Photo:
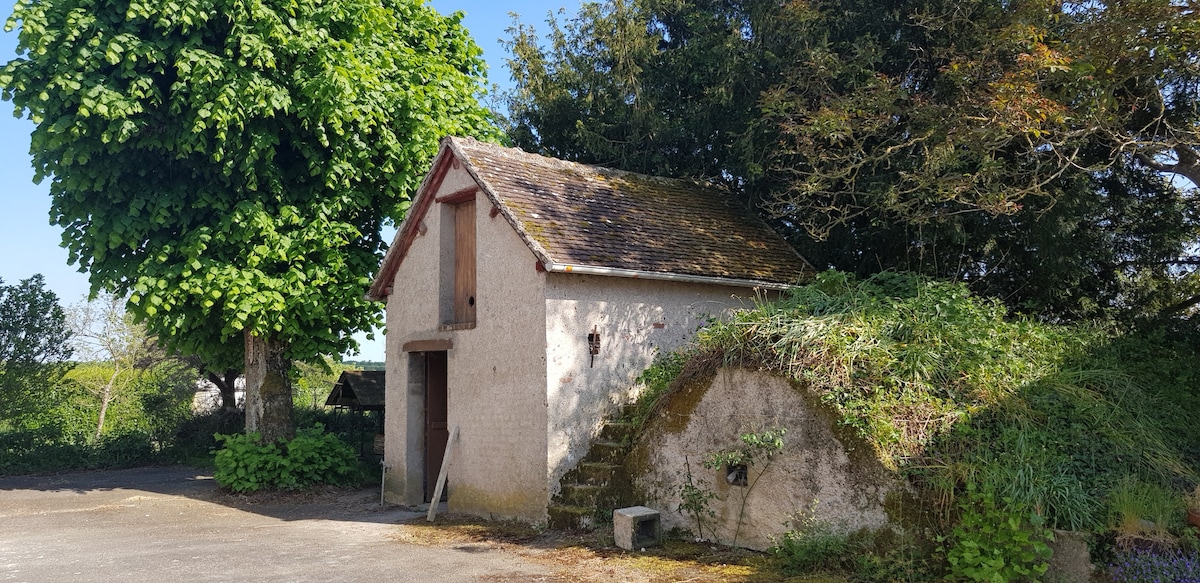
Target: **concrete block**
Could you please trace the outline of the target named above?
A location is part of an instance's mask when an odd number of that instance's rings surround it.
[[[614,539],[617,546],[626,550],[633,550],[646,547],[662,545],[662,530],[659,512],[650,508],[642,506],[636,506],[613,510]]]

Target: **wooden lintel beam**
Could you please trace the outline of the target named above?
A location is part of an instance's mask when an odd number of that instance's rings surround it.
[[[476,195],[478,190],[478,186],[471,186],[446,195],[435,198],[438,203],[455,204],[475,200]]]
[[[427,352],[446,351],[453,348],[453,344],[452,339],[444,338],[442,339],[435,339],[415,340],[403,343],[402,348],[402,352]]]

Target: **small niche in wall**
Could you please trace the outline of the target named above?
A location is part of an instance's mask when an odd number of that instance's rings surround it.
[[[589,368],[594,367],[595,356],[600,353],[601,337],[596,326],[593,326],[592,332],[587,335],[587,340],[589,349],[590,361]]]
[[[744,487],[748,486],[748,466],[745,464],[734,464],[725,466],[725,478],[727,483],[734,486]]]

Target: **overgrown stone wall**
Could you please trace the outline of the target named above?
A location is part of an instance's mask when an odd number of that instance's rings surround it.
[[[839,435],[832,417],[786,378],[739,368],[721,368],[707,381],[697,382],[674,393],[648,424],[627,462],[636,489],[645,499],[645,503],[663,512],[664,528],[679,527],[698,535],[695,517],[679,510],[681,502],[680,490],[690,469],[692,485],[717,495],[706,504],[716,516],[703,518],[704,537],[749,548],[766,549],[775,539],[804,519],[818,522],[840,533],[888,526],[884,503],[887,494],[900,487],[901,481],[879,463],[868,446]],[[742,447],[741,435],[785,428],[783,449],[769,460],[760,459],[747,468],[746,486],[731,484],[727,469],[705,469],[701,463],[709,453]]]

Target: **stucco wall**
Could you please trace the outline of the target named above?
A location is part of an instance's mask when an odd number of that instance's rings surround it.
[[[448,221],[443,220],[444,205],[434,203],[425,218],[425,233],[417,237],[397,272],[387,314],[387,349],[388,353],[386,435],[387,499],[405,503],[419,502],[422,494],[423,456],[422,394],[418,362],[403,351],[403,345],[412,340],[449,339],[454,343],[447,356],[449,427],[459,426],[459,438],[451,453],[447,489],[451,511],[522,519],[537,522],[545,519],[548,496],[543,469],[546,445],[545,350],[543,274],[537,273],[533,255],[501,216],[490,217],[491,204],[482,193],[476,199],[476,327],[464,330],[443,330],[439,308],[448,292],[443,271],[454,262],[443,244]],[[472,184],[466,172],[455,168],[447,174],[439,193],[452,193]]]
[[[754,289],[587,275],[554,273],[547,276],[545,317],[547,369],[546,399],[548,403],[546,477],[551,494],[557,492],[562,475],[576,466],[586,453],[605,419],[636,396],[635,379],[653,360],[658,351],[670,351],[690,341],[709,316],[724,316],[730,308],[747,307],[753,301]],[[587,338],[594,328],[601,336],[601,349],[593,360],[589,355]]]
[[[450,508],[455,511],[540,522],[546,519],[547,488],[540,475],[546,448],[546,401],[540,388],[546,385],[544,307],[537,299],[543,297],[544,275],[535,270],[535,257],[501,216],[489,217],[491,205],[482,194],[477,201],[477,328],[456,332],[454,351],[450,351],[450,425],[460,424],[462,432],[451,470]]]
[[[710,382],[698,384],[671,397],[664,415],[653,418],[631,455],[629,463],[637,489],[648,497],[645,503],[663,512],[663,528],[679,527],[696,533],[694,517],[676,511],[680,504],[679,490],[685,479],[685,462],[690,465],[693,483],[720,496],[709,504],[717,516],[705,529],[705,535],[731,545],[738,530],[736,545],[763,550],[787,530],[786,524],[805,514],[839,531],[848,532],[863,528],[878,528],[887,524],[883,498],[899,482],[877,462],[867,447],[849,451],[833,430],[833,419],[823,410],[810,404],[801,393],[782,377],[737,368],[719,370]],[[740,435],[779,427],[786,429],[784,449],[768,465],[760,462],[749,468],[750,487],[730,486],[723,471],[706,469],[701,464],[707,453],[741,447]]]

